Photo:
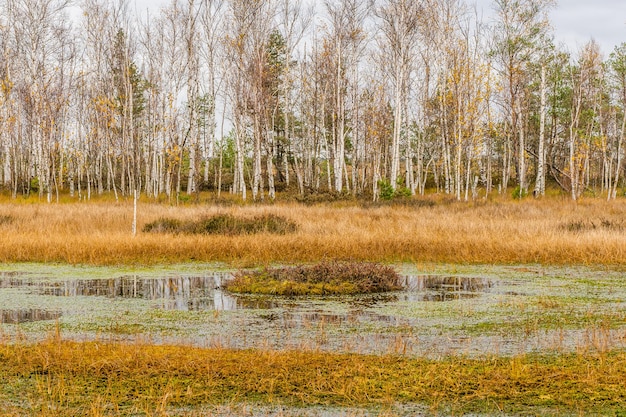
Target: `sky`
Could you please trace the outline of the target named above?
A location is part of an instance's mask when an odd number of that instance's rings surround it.
[[[575,53],[581,48],[592,38],[600,45],[605,57],[618,45],[626,41],[626,1],[622,0],[560,0],[557,5],[550,13],[550,20],[553,27],[556,43],[562,43],[570,52]],[[478,10],[483,10],[485,18],[493,13],[492,0],[476,0]]]
[[[626,41],[626,0],[560,0],[550,14],[550,19],[552,23],[556,42],[561,43],[571,52],[575,53],[581,48],[593,37],[600,45],[605,57],[618,45]],[[160,4],[166,4],[167,0],[135,0],[137,10],[153,9],[156,13]],[[486,19],[493,13],[492,0],[474,0],[479,11],[482,10]]]

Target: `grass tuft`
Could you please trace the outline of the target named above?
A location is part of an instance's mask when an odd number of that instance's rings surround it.
[[[291,267],[273,268],[268,268],[258,271],[239,271],[233,279],[225,283],[225,289],[232,292],[270,295],[297,296],[307,295],[356,294],[376,293],[397,290],[401,289],[400,281],[401,277],[392,267],[375,263],[353,262],[324,262],[314,265],[303,265]]]

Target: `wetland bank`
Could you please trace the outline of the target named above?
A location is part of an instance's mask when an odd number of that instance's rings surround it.
[[[340,416],[381,415],[622,415],[626,409],[626,286],[621,219],[626,212],[624,205],[592,202],[571,207],[541,201],[477,206],[374,207],[292,206],[179,207],[174,209],[142,203],[139,229],[160,219],[174,218],[187,225],[194,219],[223,215],[249,218],[284,218],[297,226],[282,234],[263,229],[257,234],[140,233],[135,239],[128,237],[128,205],[89,204],[1,206],[4,221],[0,255],[5,261],[0,267],[0,380],[0,403],[8,415],[186,415]],[[384,263],[400,275],[400,288],[376,294],[294,296],[238,294],[224,289],[233,274],[275,266],[316,264],[322,258]],[[421,253],[412,246],[422,241],[441,243]],[[288,252],[274,256],[287,241],[296,245]],[[495,261],[518,251],[517,262]],[[590,260],[587,266],[572,266],[573,258]],[[381,252],[378,239],[390,244]],[[319,254],[339,241],[332,252]],[[459,245],[456,251],[443,244]],[[550,255],[551,262],[537,262]]]

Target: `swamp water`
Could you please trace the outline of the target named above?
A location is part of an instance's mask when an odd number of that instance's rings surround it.
[[[528,267],[441,268],[427,274],[402,264],[398,269],[404,273],[404,290],[379,295],[301,298],[234,295],[222,290],[220,285],[231,276],[231,271],[187,266],[183,274],[174,270],[122,273],[110,269],[72,270],[41,266],[0,271],[0,333],[10,336],[17,333],[35,339],[43,338],[58,326],[64,337],[82,340],[141,340],[156,343],[184,343],[208,347],[280,349],[315,349],[342,352],[407,354],[434,357],[453,355],[515,354],[532,351],[590,349],[607,349],[626,345],[626,273],[580,269]]]

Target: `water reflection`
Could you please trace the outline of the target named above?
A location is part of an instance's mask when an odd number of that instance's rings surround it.
[[[198,311],[214,310],[227,311],[243,309],[285,309],[285,319],[306,322],[324,322],[338,324],[355,322],[363,319],[363,311],[375,306],[398,301],[422,302],[427,301],[447,301],[477,297],[486,292],[495,284],[487,278],[420,275],[404,276],[404,291],[384,294],[334,298],[335,301],[350,303],[354,312],[347,315],[332,315],[315,313],[308,317],[300,312],[294,315],[286,314],[297,310],[307,302],[306,298],[292,299],[282,297],[250,296],[235,295],[221,290],[223,281],[231,278],[232,274],[224,272],[214,272],[201,276],[171,276],[160,278],[150,278],[132,275],[108,279],[70,279],[61,281],[36,279],[32,276],[8,273],[0,273],[0,288],[21,288],[38,295],[57,297],[103,297],[115,299],[141,299],[151,301],[154,307],[167,310]],[[20,312],[21,316],[10,321],[32,321],[44,316],[44,312]],[[388,321],[384,318],[365,317],[369,320]],[[10,322],[7,317],[3,322]]]
[[[0,324],[16,324],[39,321],[52,320],[58,319],[62,314],[59,312],[55,312],[39,309],[23,309],[21,310],[0,310]]]
[[[202,310],[271,309],[285,304],[285,300],[261,297],[236,296],[221,290],[222,282],[232,276],[230,273],[215,272],[204,276],[176,276],[160,278],[147,278],[134,275],[108,279],[76,279],[61,281],[44,281],[35,279],[29,276],[11,273],[0,273],[0,288],[29,288],[33,292],[40,295],[61,297],[98,296],[110,298],[133,298],[157,301],[160,308],[171,310]],[[353,305],[366,307],[382,303],[400,300],[407,301],[445,301],[472,298],[488,291],[494,285],[490,279],[475,277],[439,276],[427,275],[406,275],[403,284],[405,291],[398,293],[356,297],[351,297],[347,301]]]
[[[356,310],[350,311],[342,314],[329,312],[320,310],[321,311],[295,312],[285,312],[281,315],[284,322],[284,327],[292,328],[316,326],[323,324],[334,325],[338,326],[345,325],[354,325],[366,322],[376,322],[383,323],[394,326],[399,323],[399,319],[393,316],[381,315],[370,311]],[[267,316],[266,319],[271,321],[277,319],[278,317]]]
[[[223,280],[229,278],[232,274],[216,272],[208,275],[191,277],[187,276],[176,276],[160,278],[147,278],[134,275],[108,279],[76,279],[60,281],[46,281],[5,274],[0,274],[0,288],[26,288],[32,293],[45,296],[62,297],[90,297],[94,296],[110,298],[139,299],[154,301],[155,307],[170,310],[197,311],[206,310],[232,310],[244,308],[260,308],[249,300],[240,299],[230,295],[220,289]]]
[[[482,293],[488,292],[494,285],[493,281],[486,278],[480,277],[447,276],[425,275],[416,276],[409,275],[404,277],[403,287],[407,290],[401,294],[400,299],[407,301],[434,301],[441,302],[480,297]]]

